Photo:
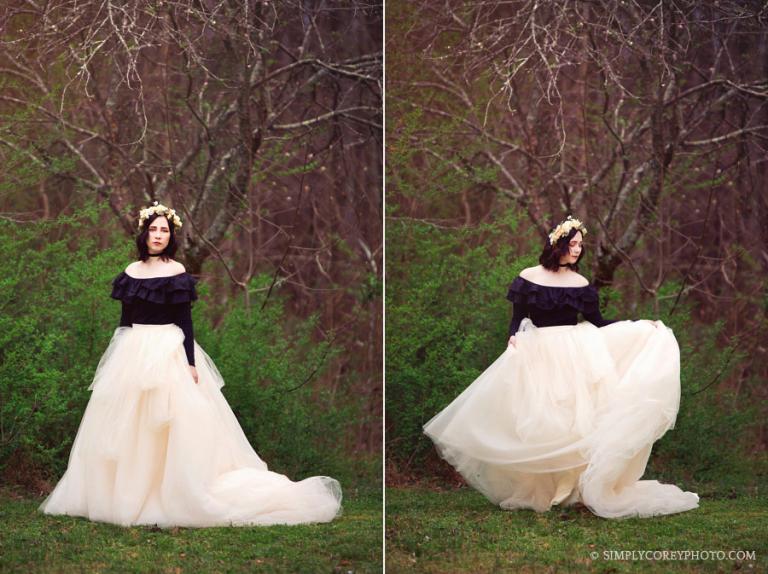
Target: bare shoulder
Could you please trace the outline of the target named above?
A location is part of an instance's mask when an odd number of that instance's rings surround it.
[[[581,287],[587,286],[590,283],[588,279],[582,275],[576,272],[572,272],[575,276],[575,280],[576,286]]]
[[[529,280],[533,280],[540,276],[541,265],[533,267],[529,267],[522,270],[519,275],[525,279]]]
[[[173,260],[163,263],[156,263],[149,267],[147,263],[136,261],[129,264],[125,269],[125,273],[136,278],[147,278],[172,276],[186,272],[185,266],[181,263]]]
[[[537,284],[559,287],[583,287],[589,285],[589,281],[582,275],[574,271],[570,271],[567,273],[555,273],[547,270],[540,265],[524,269],[520,272],[520,276],[524,279]]]

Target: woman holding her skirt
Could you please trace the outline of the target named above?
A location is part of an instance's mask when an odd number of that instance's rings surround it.
[[[424,431],[434,442],[440,454],[476,489],[504,509],[529,508],[543,513],[554,505],[584,504],[596,515],[607,518],[644,517],[682,512],[698,507],[698,496],[672,485],[641,479],[654,443],[674,426],[680,399],[679,349],[673,332],[660,321],[609,321],[600,316],[598,291],[576,272],[583,253],[584,224],[570,216],[551,232],[537,267],[525,269],[511,284],[507,297],[514,304],[509,343],[505,352],[447,407],[424,426]],[[579,312],[587,321],[576,323]]]
[[[175,211],[157,203],[140,211],[137,245],[140,258],[114,279],[112,297],[123,302],[120,324],[100,361],[90,388],[92,392],[72,447],[66,472],[39,508],[43,513],[73,515],[124,526],[147,524],[163,527],[180,526],[194,527],[287,524],[330,521],[340,512],[341,492],[338,481],[321,475],[296,482],[269,470],[250,445],[221,390],[225,382],[210,358],[194,339],[190,305],[197,299],[195,280],[173,257],[176,250],[175,233],[182,223]]]

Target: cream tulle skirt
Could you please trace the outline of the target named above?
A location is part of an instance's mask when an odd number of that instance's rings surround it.
[[[671,330],[658,321],[621,321],[599,329],[587,321],[577,325],[536,328],[527,318],[516,336],[516,347],[511,346],[450,405],[424,425],[424,431],[435,443],[441,456],[457,469],[467,482],[496,504],[506,509],[527,508],[542,512],[557,504],[584,503],[594,514],[608,518],[670,514],[698,507],[698,495],[655,480],[641,480],[654,442],[674,426],[680,398],[679,347]]]
[[[210,357],[195,343],[198,384],[193,381],[183,347],[184,334],[176,325],[137,325],[118,328],[99,364],[90,389],[92,393],[76,435],[65,474],[39,508],[47,514],[74,515],[125,526],[145,524],[188,527],[288,524],[331,521],[340,511],[341,491],[337,480],[319,475],[295,483],[285,476],[268,470],[248,441],[220,389],[225,383]]]

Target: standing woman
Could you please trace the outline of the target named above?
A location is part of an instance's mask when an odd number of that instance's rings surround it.
[[[582,222],[570,216],[551,231],[537,267],[525,269],[511,284],[507,297],[514,305],[507,350],[447,407],[424,426],[424,431],[435,443],[440,454],[475,488],[504,509],[527,508],[542,512],[557,504],[568,505],[581,502],[597,515],[608,518],[643,517],[681,512],[698,507],[698,495],[655,480],[641,480],[654,442],[674,426],[680,400],[679,347],[672,331],[660,321],[609,321],[601,316],[597,289],[576,271],[584,252],[582,241],[587,232]],[[579,312],[588,320],[577,324]]]
[[[341,490],[337,480],[319,475],[294,483],[285,476],[268,470],[248,441],[220,389],[225,383],[211,359],[194,340],[190,304],[197,299],[195,280],[173,257],[177,248],[175,234],[182,223],[175,211],[157,203],[140,211],[137,245],[139,257],[114,279],[112,297],[123,301],[120,324],[100,361],[90,388],[92,392],[71,450],[67,471],[39,508],[43,513],[72,515],[125,526],[145,524],[194,527],[287,524],[330,521],[340,512]]]

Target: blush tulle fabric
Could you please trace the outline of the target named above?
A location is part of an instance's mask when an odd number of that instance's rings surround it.
[[[587,321],[574,325],[537,328],[526,318],[516,336],[516,347],[511,346],[457,398],[424,426],[424,431],[435,443],[439,452],[473,487],[504,509],[527,508],[542,512],[557,504],[568,505],[581,502],[595,514],[605,518],[645,517],[682,512],[698,507],[698,495],[655,480],[641,480],[654,442],[674,426],[680,400],[679,349],[672,330],[659,321],[621,321],[599,329]]]
[[[184,334],[176,325],[137,325],[117,329],[99,364],[90,389],[92,393],[76,435],[65,474],[39,508],[45,513],[73,515],[124,526],[143,525],[203,527],[290,524],[331,521],[340,511],[341,490],[337,480],[319,475],[295,483],[282,474],[270,471],[251,446],[220,389],[225,383],[210,357],[195,343],[198,384],[193,381],[183,347]]]

